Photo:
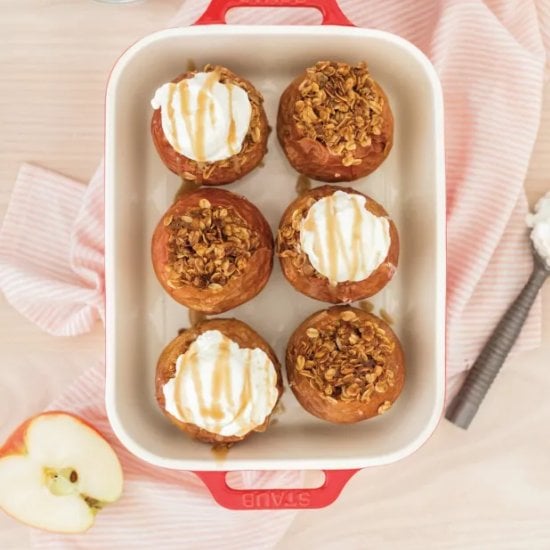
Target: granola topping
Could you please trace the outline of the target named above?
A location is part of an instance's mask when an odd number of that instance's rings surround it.
[[[365,62],[353,66],[343,63],[321,61],[306,71],[306,77],[299,86],[300,97],[294,107],[294,119],[303,135],[326,145],[330,152],[343,157],[342,162],[343,166],[359,165],[363,160],[353,155],[358,147],[370,147],[373,137],[381,135],[383,120],[381,115],[384,107],[384,98],[377,89]]]
[[[279,228],[277,236],[277,240],[276,244],[278,256],[282,258],[291,258],[294,267],[301,269],[305,276],[312,276],[322,278],[323,276],[315,270],[307,258],[307,256],[300,246],[300,232],[301,226],[309,208],[316,202],[314,198],[309,198],[305,205],[301,208],[295,210],[292,215],[292,219],[290,224],[286,224]]]
[[[232,278],[240,276],[246,268],[251,257],[258,248],[260,241],[258,233],[250,228],[237,212],[232,207],[212,206],[208,200],[202,198],[198,206],[189,209],[181,216],[166,215],[163,222],[169,232],[168,246],[169,258],[167,268],[169,275],[167,284],[172,288],[180,288],[187,285],[202,289],[221,290]]]
[[[354,311],[349,309],[341,312],[340,317],[318,328],[309,328],[304,336],[294,348],[296,372],[309,379],[309,385],[321,392],[328,400],[345,402],[358,401],[369,403],[374,396],[387,392],[395,383],[395,372],[388,367],[388,361],[394,350],[395,344],[388,337],[384,329],[371,321],[360,319]],[[391,401],[385,401],[378,410],[379,414],[389,409],[391,405]]]

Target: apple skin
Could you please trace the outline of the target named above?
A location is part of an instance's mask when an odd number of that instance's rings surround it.
[[[0,458],[12,454],[24,454],[26,450],[25,435],[30,424],[39,417],[61,415],[72,417],[94,431],[101,438],[105,441],[105,437],[90,423],[81,417],[72,413],[60,410],[53,410],[39,413],[29,418],[17,427],[8,438],[0,449]]]
[[[70,412],[59,410],[52,410],[39,413],[27,419],[16,428],[0,448],[0,459],[12,455],[23,455],[27,454],[26,443],[26,435],[29,427],[36,419],[48,416],[54,416],[61,415],[67,417],[71,417],[96,433],[98,437],[104,441],[112,448],[110,444],[102,434],[90,423],[81,417]],[[16,521],[29,527],[52,533],[69,534],[82,534],[89,530],[94,524],[93,521],[85,530],[79,531],[59,531],[33,525],[15,516],[5,509],[0,507],[0,510]]]

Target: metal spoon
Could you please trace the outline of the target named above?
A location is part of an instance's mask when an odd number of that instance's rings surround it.
[[[489,389],[518,337],[538,293],[546,279],[550,274],[550,268],[533,247],[534,265],[533,271],[528,281],[516,299],[508,309],[494,330],[471,369],[459,392],[453,400],[446,413],[446,418],[458,426],[464,429],[468,428]]]

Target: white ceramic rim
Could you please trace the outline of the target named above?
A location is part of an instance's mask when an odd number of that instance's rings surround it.
[[[114,308],[110,299],[108,281],[114,280],[114,263],[107,252],[113,247],[114,233],[114,214],[112,203],[108,198],[114,182],[114,151],[108,147],[109,128],[114,125],[114,113],[111,107],[119,80],[128,62],[146,46],[158,40],[183,34],[190,36],[202,36],[207,33],[216,36],[257,34],[283,38],[292,35],[305,35],[323,37],[330,35],[368,37],[392,43],[400,48],[423,68],[432,88],[434,96],[434,132],[438,139],[439,146],[434,150],[436,187],[437,251],[440,261],[434,274],[437,282],[434,294],[437,299],[436,323],[445,335],[446,257],[446,209],[444,143],[443,96],[441,85],[435,69],[425,54],[410,42],[394,34],[379,30],[338,26],[308,26],[209,25],[167,29],[148,35],[129,47],[120,57],[113,68],[107,85],[105,125],[106,140],[105,165],[105,242],[106,316],[106,376],[105,399],[108,418],[116,436],[130,452],[142,460],[160,467],[182,470],[199,471],[220,469],[199,460],[185,460],[185,468],[181,465],[182,460],[166,458],[152,453],[135,442],[126,432],[117,414],[113,377],[109,376],[109,366],[114,363],[114,345],[115,334],[109,332],[109,327],[114,325]],[[369,467],[390,464],[411,455],[429,439],[442,417],[445,400],[445,340],[439,340],[436,344],[438,358],[442,365],[437,371],[437,394],[432,416],[422,431],[408,444],[398,450],[380,456],[376,459],[366,457],[363,461],[356,457],[334,459],[323,462],[313,458],[277,460],[275,465],[265,461],[241,459],[237,468],[228,461],[223,470],[337,470]]]

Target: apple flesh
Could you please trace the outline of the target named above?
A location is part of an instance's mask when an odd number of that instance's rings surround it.
[[[106,504],[114,502],[122,495],[123,477],[120,463],[113,449],[101,434],[83,420],[71,414],[55,411],[41,414],[26,421],[16,430],[0,450],[0,508],[16,519],[28,525],[49,531],[65,533],[80,533],[92,526],[97,512]]]

